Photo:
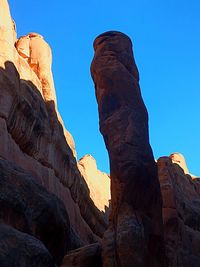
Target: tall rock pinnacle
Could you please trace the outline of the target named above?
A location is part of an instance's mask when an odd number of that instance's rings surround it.
[[[111,178],[111,203],[112,209],[110,218],[109,227],[104,236],[103,245],[103,259],[104,267],[120,267],[124,266],[145,267],[149,267],[164,266],[162,251],[162,203],[159,183],[157,174],[157,170],[152,151],[149,143],[148,126],[148,114],[141,95],[139,84],[139,74],[134,60],[131,41],[128,36],[119,32],[112,31],[104,33],[97,37],[94,43],[95,54],[91,66],[91,72],[95,85],[95,89],[98,105],[100,124],[100,130],[103,136],[109,154]]]

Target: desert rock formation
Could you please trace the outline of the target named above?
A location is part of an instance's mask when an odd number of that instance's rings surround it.
[[[43,267],[55,267],[53,259],[49,252],[45,247],[42,242],[32,236],[19,231],[7,225],[0,223],[0,241],[1,247],[0,262],[0,266],[4,267],[5,266],[13,267],[14,266]]]
[[[133,56],[131,40],[125,35],[119,32],[106,32],[95,39],[94,44],[95,53],[91,67],[92,76],[95,84],[95,89],[98,105],[100,125],[100,130],[103,136],[109,155],[110,162],[111,194],[111,205],[112,209],[109,223],[109,227],[104,236],[103,247],[103,267],[115,266],[118,267],[127,266],[144,267],[163,266],[162,243],[162,202],[156,166],[151,148],[149,144],[148,127],[148,118],[147,111],[142,99],[139,84],[139,74]]]
[[[56,95],[51,68],[52,62],[52,57],[51,50],[49,46],[44,40],[42,36],[36,33],[31,33],[18,39],[15,45],[19,55],[27,61],[30,67],[35,73],[39,79],[41,83],[42,87],[42,94],[46,102],[49,101],[53,101],[55,105],[56,106],[57,106]]]
[[[185,168],[186,164],[185,162],[182,169],[172,158],[170,154],[170,157],[161,157],[158,161],[158,171],[163,201],[163,213],[164,235],[166,251],[169,267],[196,267],[200,266],[200,189],[200,179],[194,179],[189,175],[185,173]],[[184,158],[181,154],[181,159],[185,159]]]
[[[69,252],[69,254],[64,257],[63,262],[61,267],[101,267],[102,265],[101,252],[101,248],[100,244],[96,243],[89,245],[86,246],[73,251]]]
[[[90,191],[90,196],[99,210],[104,211],[109,207],[110,193],[110,177],[105,173],[104,173],[97,169],[97,167],[96,160],[90,155],[85,155],[84,157],[79,160],[79,164],[78,164],[80,172],[81,172],[89,187]]]
[[[74,141],[71,135],[65,128],[61,117],[57,109],[55,90],[51,70],[51,49],[40,34],[32,33],[16,40],[15,25],[11,17],[7,0],[0,0],[0,141],[0,145],[1,175],[2,186],[0,190],[2,212],[0,212],[0,218],[3,223],[8,224],[20,231],[30,234],[41,240],[49,250],[58,263],[68,250],[99,240],[106,228],[107,224],[103,214],[95,205],[89,194],[89,188],[78,168]],[[47,212],[42,216],[36,206],[31,208],[33,217],[27,219],[31,201],[40,203]],[[29,198],[23,198],[19,196],[28,194],[27,187],[34,188],[39,192],[34,194]],[[15,201],[9,204],[9,194],[17,194]],[[54,194],[55,205],[52,205],[50,192]],[[40,194],[48,195],[49,200],[40,198]],[[52,233],[47,235],[45,231],[40,229],[45,229]],[[52,224],[49,224],[49,216],[52,217]],[[4,181],[4,175],[8,175],[8,180]],[[18,181],[23,188],[17,187]],[[11,179],[15,172],[15,179]],[[10,207],[6,212],[6,206]],[[63,201],[64,204],[57,204]]]
[[[91,66],[92,76],[94,80],[99,111],[100,127],[110,157],[111,177],[97,169],[96,160],[88,154],[77,162],[75,143],[72,136],[65,127],[57,108],[56,94],[51,70],[52,56],[50,47],[39,33],[30,33],[18,39],[15,24],[11,17],[7,0],[0,0],[0,267],[24,266],[36,267],[102,267],[200,267],[200,179],[190,174],[184,156],[177,152],[167,157],[162,157],[155,163],[149,142],[147,110],[143,102],[139,85],[139,75],[133,56],[131,40],[124,34],[117,32],[108,32],[101,35],[94,42],[95,55]],[[111,205],[103,211],[110,203],[110,180],[111,182]],[[108,212],[110,215],[108,227],[107,218]]]

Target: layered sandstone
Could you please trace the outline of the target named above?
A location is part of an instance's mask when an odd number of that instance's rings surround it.
[[[111,213],[109,227],[104,236],[103,247],[103,267],[113,266],[120,267],[124,266],[147,267],[164,266],[164,260],[162,248],[163,229],[162,228],[162,202],[156,166],[151,148],[149,144],[148,125],[148,114],[141,95],[139,84],[139,74],[133,56],[131,40],[125,35],[119,32],[107,32],[95,38],[94,45],[95,54],[91,66],[92,77],[95,84],[95,91],[98,104],[100,129],[104,139],[109,156],[110,162],[111,194]]]
[[[90,196],[94,202],[94,203],[99,209],[99,210],[103,211],[107,210],[109,206],[110,194],[110,178],[107,174],[100,171],[97,167],[96,160],[90,155],[86,155],[80,159],[79,162],[79,169],[89,187],[90,192]]]
[[[64,203],[69,219],[69,230],[73,233],[71,237],[75,247],[93,242],[99,240],[106,228],[106,223],[103,214],[95,206],[89,195],[89,189],[77,166],[75,146],[72,136],[65,128],[57,108],[55,91],[51,69],[52,57],[50,48],[41,35],[35,33],[31,33],[16,40],[15,25],[11,18],[8,4],[6,0],[0,0],[0,141],[0,158],[6,162],[21,169],[26,175],[25,179],[31,177],[41,186],[45,187],[48,191],[53,193]],[[1,220],[6,220],[2,216]],[[46,224],[48,220],[44,220]]]

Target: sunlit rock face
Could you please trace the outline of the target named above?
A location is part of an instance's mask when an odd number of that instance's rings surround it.
[[[177,152],[173,153],[169,156],[172,160],[172,162],[178,164],[183,170],[185,174],[189,174],[188,168],[187,167],[186,162],[184,156],[180,153]]]
[[[42,85],[42,94],[44,98],[45,101],[53,101],[56,107],[57,103],[56,98],[56,96],[53,79],[51,68],[52,62],[52,55],[51,50],[49,46],[45,41],[42,36],[36,33],[29,33],[29,34],[18,39],[16,43],[16,48],[20,56],[24,58],[28,63],[32,70],[35,72],[39,79]]]
[[[148,129],[148,117],[146,108],[142,99],[139,84],[139,74],[133,56],[131,40],[125,35],[119,32],[106,32],[95,39],[94,44],[95,54],[92,62],[91,69],[92,76],[95,84],[95,91],[98,104],[100,126],[100,130],[104,138],[110,161],[111,195],[111,213],[109,227],[104,236],[103,247],[103,266],[108,267],[115,266],[119,267],[126,266],[143,267],[164,266],[164,260],[162,248],[163,244],[162,213],[162,201],[156,166],[149,142]]]
[[[185,174],[189,174],[193,179],[195,179],[198,177],[190,173],[187,166],[186,161],[184,157],[181,153],[176,152],[174,153],[173,153],[169,156],[172,160],[173,163],[177,164],[181,167]]]
[[[110,178],[107,174],[100,171],[97,167],[96,160],[90,155],[85,155],[84,157],[79,160],[79,169],[88,185],[90,192],[90,196],[94,202],[97,207],[102,211],[104,211],[109,207],[110,193]]]
[[[41,35],[35,33],[31,33],[17,40],[16,38],[15,25],[11,18],[9,8],[7,1],[0,0],[0,158],[7,162],[12,166],[21,169],[25,180],[31,177],[41,186],[50,192],[54,193],[60,201],[63,201],[66,214],[68,214],[69,220],[68,229],[71,233],[72,249],[82,245],[97,241],[103,234],[107,226],[106,222],[103,215],[95,205],[89,195],[89,189],[77,166],[75,146],[72,136],[65,128],[61,117],[56,106],[56,98],[51,69],[51,50],[49,46]],[[8,217],[13,218],[13,221],[19,221],[14,207]],[[44,229],[48,229],[48,219],[43,222]],[[47,235],[46,245],[51,243],[51,237]],[[19,203],[24,201],[20,195],[20,187],[19,190]],[[62,255],[66,252],[60,243],[57,248],[61,245]],[[0,189],[0,195],[4,195],[3,186]],[[0,219],[4,221],[7,215],[3,218],[0,212]],[[38,197],[38,205],[41,204]],[[56,209],[52,213],[56,214]],[[38,233],[37,238],[41,238]]]
[[[200,266],[200,179],[194,179],[189,175],[185,173],[186,169],[185,168],[186,164],[182,155],[176,153],[176,155],[172,157],[173,154],[168,157],[162,157],[157,161],[159,178],[161,188],[163,203],[163,212],[164,234],[165,244],[168,263],[170,267],[196,267]]]

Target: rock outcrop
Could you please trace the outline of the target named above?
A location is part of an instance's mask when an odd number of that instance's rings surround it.
[[[96,160],[90,155],[86,155],[80,159],[78,164],[79,168],[80,171],[89,187],[90,192],[90,196],[99,210],[103,211],[107,210],[109,206],[110,194],[110,177],[105,173],[104,173],[97,169],[97,167]]]
[[[77,246],[73,244],[74,237],[71,229],[68,215],[62,202],[54,194],[50,193],[42,186],[37,183],[35,177],[32,176],[16,166],[14,164],[0,158],[0,220],[6,224],[11,226],[18,230],[34,236],[42,241],[53,257],[55,261],[59,264],[69,249]]]
[[[46,102],[51,101],[53,101],[54,105],[57,106],[56,95],[51,68],[52,62],[52,55],[51,50],[49,46],[45,41],[41,35],[36,33],[31,33],[27,35],[19,38],[16,43],[15,45],[18,52],[21,57],[25,59],[26,60],[30,67],[35,73],[39,79],[41,83],[42,87],[42,95],[44,99]]]
[[[68,267],[200,267],[200,179],[190,174],[184,156],[176,152],[167,157],[162,157],[155,163],[149,142],[148,127],[148,114],[141,95],[138,72],[133,56],[131,39],[120,32],[107,32],[97,37],[94,43],[95,55],[91,66],[99,112],[100,128],[109,154],[111,174],[110,176],[98,170],[95,159],[87,155],[77,162],[75,144],[72,136],[66,129],[57,108],[56,94],[51,70],[52,56],[50,47],[39,33],[30,33],[17,39],[15,24],[11,17],[7,0],[0,0],[0,267],[24,266],[37,267],[53,267],[57,266]],[[111,183],[111,205],[105,209],[110,203],[110,181]],[[110,215],[108,227],[107,220],[108,211]]]
[[[94,44],[95,53],[91,67],[91,72],[95,85],[95,89],[98,105],[100,124],[100,130],[103,136],[109,155],[110,162],[111,194],[111,214],[109,223],[109,227],[104,236],[103,247],[103,267],[113,266],[120,267],[124,266],[147,267],[164,266],[163,248],[162,209],[162,201],[156,166],[151,148],[149,144],[148,127],[148,118],[147,111],[142,99],[139,84],[139,74],[133,56],[131,40],[125,35],[119,32],[106,32],[95,39]]]
[[[52,257],[41,241],[38,240],[32,236],[19,231],[11,227],[4,224],[0,223],[0,266],[3,267],[28,267],[55,267],[55,265]]]
[[[89,245],[86,246],[73,251],[69,252],[69,254],[64,257],[63,262],[61,267],[101,267],[102,265],[101,252],[101,248],[100,244],[96,243]]]
[[[172,157],[161,157],[157,163],[163,201],[164,236],[168,263],[170,267],[196,267],[200,266],[200,195],[199,186],[200,184],[199,179],[193,179],[190,175],[186,174],[186,164],[183,156],[177,158],[177,152],[176,154],[176,158]],[[179,160],[181,159],[184,164],[180,164]]]
[[[96,207],[89,195],[89,189],[78,168],[74,141],[71,135],[65,128],[57,108],[55,91],[51,69],[51,49],[42,36],[35,33],[31,33],[17,40],[16,36],[15,25],[11,17],[7,0],[0,0],[0,141],[0,157],[2,161],[1,169],[2,176],[1,181],[4,186],[0,188],[0,194],[5,205],[8,200],[4,194],[5,187],[10,182],[9,191],[13,198],[12,192],[17,194],[16,202],[6,204],[10,205],[9,214],[5,210],[1,214],[4,221],[19,230],[33,235],[42,240],[54,257],[61,258],[66,251],[65,244],[74,244],[66,248],[70,249],[95,242],[102,236],[107,226],[103,213]],[[36,219],[36,210],[32,209],[32,219],[27,222],[28,212],[23,209],[28,209],[31,197],[34,203],[39,202],[49,211]],[[39,194],[47,195],[46,191],[40,191],[41,187],[54,194],[55,203],[53,204],[49,193],[49,202]],[[5,174],[16,168],[16,179],[11,180],[12,174],[6,183]],[[36,189],[32,196],[22,199],[20,195],[27,194],[28,186]],[[63,201],[64,205],[60,204],[61,214],[55,209],[59,201]],[[22,183],[22,187],[17,187],[12,191],[11,187],[18,183]],[[37,219],[42,221],[39,228],[35,227]],[[54,228],[51,235],[45,234],[50,228]],[[52,217],[52,224],[48,224],[48,216]],[[14,204],[19,205],[19,215]],[[61,229],[56,229],[59,223]],[[58,233],[60,231],[57,240],[55,240]],[[45,230],[40,231],[40,226]],[[63,227],[68,229],[63,232]],[[58,218],[54,215],[58,212]],[[31,226],[31,220],[35,221]],[[7,172],[4,167],[8,167]],[[40,212],[38,207],[38,217]]]

